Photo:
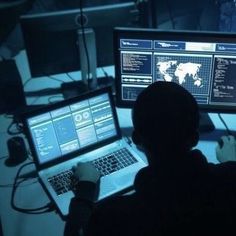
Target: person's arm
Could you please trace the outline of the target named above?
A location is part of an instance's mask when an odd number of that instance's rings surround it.
[[[64,236],[75,236],[82,235],[83,230],[87,225],[89,219],[92,213],[94,205],[94,201],[97,199],[98,193],[98,185],[100,177],[100,174],[91,163],[80,163],[74,170],[74,175],[78,182],[75,188],[75,197],[71,201],[69,209],[69,213],[66,222],[64,232]]]
[[[221,163],[229,161],[236,161],[236,141],[234,136],[230,135],[228,136],[222,136],[221,139],[218,144],[216,148],[216,156],[217,160]]]

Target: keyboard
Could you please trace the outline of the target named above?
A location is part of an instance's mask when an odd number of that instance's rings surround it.
[[[101,176],[104,176],[110,174],[123,168],[133,164],[137,161],[134,156],[130,153],[128,149],[124,148],[123,148],[119,150],[108,154],[92,161],[92,163],[95,167],[101,174]]]
[[[133,164],[137,161],[134,156],[130,153],[128,149],[124,148],[123,148],[119,150],[108,154],[92,161],[92,163],[99,172],[101,173],[101,177],[110,174],[123,168]],[[75,179],[73,177],[73,172],[70,168],[70,170],[65,171],[58,174],[52,177],[48,178],[49,183],[50,183],[57,194],[58,195],[62,194],[68,191],[72,190],[76,183]]]
[[[73,177],[73,171],[70,169],[53,176],[49,178],[48,179],[49,183],[50,183],[57,194],[58,195],[60,195],[73,189],[73,187],[75,184],[75,179]]]

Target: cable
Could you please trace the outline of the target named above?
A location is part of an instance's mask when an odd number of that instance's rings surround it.
[[[101,67],[101,69],[103,72],[105,76],[105,77],[109,77],[107,72],[105,71],[103,67]]]
[[[87,77],[88,87],[88,91],[90,88],[90,61],[88,51],[87,45],[85,37],[85,32],[83,18],[83,9],[82,4],[83,6],[83,2],[84,1],[80,0],[80,11],[81,15],[80,19],[82,34],[83,43],[85,51],[87,62],[87,73],[88,73]]]
[[[54,77],[50,75],[44,75],[51,79],[62,83],[63,81]]]
[[[32,161],[33,159],[32,153],[31,153],[30,149],[27,149],[28,159]]]
[[[56,93],[58,89],[56,87],[56,89],[52,87],[51,88],[47,88],[35,91],[25,91],[25,95],[28,97],[36,97],[31,103],[30,105],[33,105],[41,96],[45,96],[46,94],[46,96],[53,93],[55,94]],[[44,74],[44,76],[46,76],[48,78],[59,82],[62,83],[63,81],[52,76]],[[26,84],[27,84],[33,79],[31,78],[27,80],[26,81],[23,86],[24,86],[25,89]]]
[[[23,88],[25,88],[25,86],[34,78],[30,78],[26,80],[23,84]]]
[[[63,81],[52,76],[45,73],[43,73],[44,75],[45,76],[49,78],[59,82],[63,82]],[[27,79],[23,84],[24,89],[26,85],[32,80],[34,79],[32,78]]]
[[[63,82],[63,81],[54,77],[50,75],[45,75],[47,74],[43,75],[51,79],[59,82]],[[34,79],[32,78],[30,78],[24,82],[23,87],[27,86],[25,85],[27,84],[32,80]]]
[[[15,210],[23,213],[32,214],[39,214],[51,211],[54,209],[52,203],[48,203],[45,205],[44,206],[32,209],[27,209],[21,208],[15,205],[14,199],[17,187],[19,186],[19,184],[26,180],[25,178],[23,181],[17,182],[17,181],[22,170],[24,168],[29,165],[34,164],[34,162],[29,162],[27,163],[22,165],[18,170],[14,180],[11,196],[11,207]]]
[[[10,187],[8,188],[13,187],[13,184],[0,184],[0,188],[7,188]],[[18,187],[22,187],[20,188],[32,185],[39,182],[38,181],[37,179],[36,181],[35,181],[31,183],[26,184],[22,186],[18,186]],[[25,180],[26,182],[26,178],[22,179],[21,181],[17,182],[18,185],[24,182]]]
[[[66,73],[66,74],[71,80],[75,82],[76,80],[68,73]]]
[[[63,81],[59,79],[54,77],[55,76],[50,75],[44,71],[42,72],[43,76],[44,76],[59,82],[63,82]]]
[[[227,131],[228,135],[233,135],[229,128],[228,127],[226,123],[222,117],[220,113],[218,113],[218,116],[225,127],[226,131]]]
[[[12,135],[17,135],[22,133],[23,132],[22,127],[17,121],[13,119],[13,120],[10,124],[7,129],[7,134]],[[17,126],[15,127],[16,129],[14,132],[12,129],[13,125]]]
[[[30,104],[31,106],[35,104],[37,100],[41,98],[41,96],[38,96],[35,98],[34,99]]]
[[[64,100],[63,97],[64,96],[58,95],[54,95],[56,96],[52,96],[48,98],[48,103],[53,104]],[[51,100],[55,98],[61,98],[59,101],[58,99],[54,101]]]
[[[10,156],[7,155],[0,157],[0,160],[5,159],[9,157]]]

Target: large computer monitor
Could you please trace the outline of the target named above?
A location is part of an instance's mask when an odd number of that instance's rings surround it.
[[[158,80],[175,82],[186,88],[196,99],[202,112],[236,112],[236,39],[235,34],[215,32],[177,31],[163,31],[151,29],[138,29],[116,28],[114,32],[115,73],[116,83],[116,102],[119,107],[131,107],[141,91],[150,84]]]
[[[81,17],[85,28],[94,30],[96,45],[95,44],[96,52],[91,53],[96,56],[96,63],[98,67],[108,66],[113,64],[113,28],[116,26],[132,26],[137,18],[137,11],[134,2],[126,2],[128,3],[115,4],[84,8],[82,16],[80,9],[44,13],[29,15],[25,15],[21,17],[21,26],[31,74],[31,77],[36,77],[81,70],[81,61],[79,56],[80,52],[80,48],[78,44],[78,30],[82,30],[81,23]],[[87,42],[87,47],[90,47],[90,42]],[[90,58],[90,63],[92,63],[93,58]]]

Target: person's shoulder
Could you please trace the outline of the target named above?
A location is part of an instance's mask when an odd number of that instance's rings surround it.
[[[135,203],[136,195],[135,193],[130,193],[132,194],[127,193],[122,195],[112,196],[101,201],[97,203],[96,210],[104,212],[107,210],[110,211],[113,209],[115,210],[124,209],[128,208],[134,201]]]
[[[209,164],[210,169],[213,171],[221,173],[221,172],[223,173],[227,171],[227,172],[229,171],[233,171],[233,173],[236,169],[236,161],[226,161],[228,162],[220,163],[215,163],[217,164],[209,163]]]
[[[222,181],[236,181],[236,162],[234,161],[228,161],[228,162],[213,164],[209,164],[210,174],[211,172],[212,176],[217,178],[221,180]]]

